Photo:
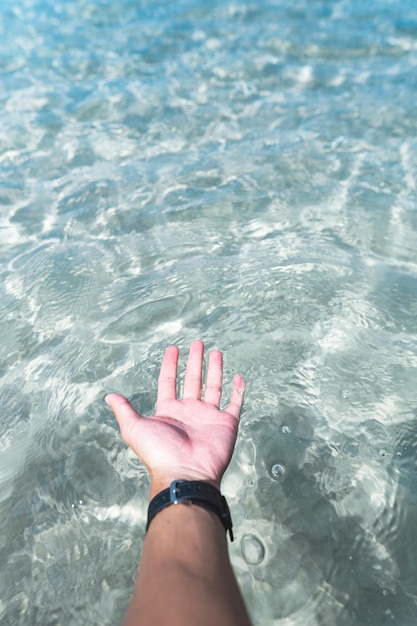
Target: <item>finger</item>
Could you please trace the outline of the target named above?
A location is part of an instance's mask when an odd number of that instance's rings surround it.
[[[176,384],[177,372],[178,356],[179,352],[177,346],[169,346],[166,350],[162,361],[160,373],[158,381],[158,393],[157,402],[168,400],[176,400]]]
[[[202,341],[198,340],[191,343],[191,345],[187,362],[184,382],[183,399],[201,399],[202,372],[204,345]]]
[[[228,406],[226,407],[225,412],[231,414],[235,419],[239,419],[240,413],[243,404],[245,385],[244,377],[239,374],[235,374],[232,381],[232,390],[230,402]]]
[[[219,351],[212,351],[209,356],[209,362],[207,372],[206,382],[204,396],[204,402],[214,405],[218,408],[220,404],[222,389],[222,353]]]
[[[133,407],[127,399],[119,394],[112,393],[107,395],[104,399],[106,403],[112,410],[119,425],[122,437],[127,444],[130,445],[130,435],[133,429],[137,427],[138,421],[145,419]]]

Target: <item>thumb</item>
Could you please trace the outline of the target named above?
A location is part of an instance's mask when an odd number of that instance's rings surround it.
[[[122,437],[128,446],[131,440],[132,431],[136,428],[140,420],[145,418],[135,410],[127,398],[115,393],[107,394],[104,399],[105,403],[111,408],[119,425]]]

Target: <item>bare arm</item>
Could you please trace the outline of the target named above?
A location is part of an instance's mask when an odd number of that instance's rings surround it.
[[[186,370],[182,400],[177,398],[176,392],[178,349],[171,345],[165,352],[159,377],[156,415],[146,418],[137,413],[124,397],[110,393],[106,398],[119,423],[124,440],[140,457],[149,471],[151,479],[150,499],[167,487],[176,479],[206,481],[220,489],[220,482],[231,458],[237,434],[240,411],[243,403],[244,381],[242,376],[235,374],[230,402],[224,412],[220,410],[222,383],[222,354],[216,350],[210,353],[204,396],[202,400],[202,370],[204,345],[200,340],[191,344]],[[225,531],[217,515],[197,505],[178,504],[169,506],[158,513],[151,523],[145,539],[139,571],[133,596],[125,621],[126,626],[251,626],[229,559]]]

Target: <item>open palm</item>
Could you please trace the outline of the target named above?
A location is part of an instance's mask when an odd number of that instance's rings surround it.
[[[182,400],[176,398],[178,349],[175,345],[167,348],[162,362],[158,385],[158,394],[155,415],[150,417],[141,416],[122,395],[112,394],[106,395],[106,401],[113,411],[119,424],[123,439],[143,461],[151,476],[151,495],[167,487],[174,479],[206,480],[218,487],[231,458],[236,438],[240,413],[243,401],[244,381],[242,376],[235,374],[230,402],[224,411],[220,410],[222,387],[222,354],[218,350],[210,353],[203,399],[202,394],[202,373],[204,345],[201,341],[194,341],[191,345],[186,368]]]

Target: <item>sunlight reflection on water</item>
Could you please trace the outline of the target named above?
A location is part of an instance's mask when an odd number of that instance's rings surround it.
[[[22,0],[1,8],[2,122],[0,133],[1,408],[0,439],[0,624],[120,624],[132,587],[144,532],[148,478],[139,461],[125,447],[102,396],[111,389],[123,392],[146,414],[152,412],[160,358],[167,343],[178,343],[183,352],[196,336],[225,352],[227,390],[235,369],[245,374],[248,389],[237,448],[223,486],[232,510],[236,539],[229,549],[255,626],[413,625],[417,618],[416,558],[417,350],[417,255],[415,85],[409,78],[417,61],[416,20],[410,2],[335,3],[277,0],[206,5],[200,0],[182,0],[174,4],[102,0]]]

